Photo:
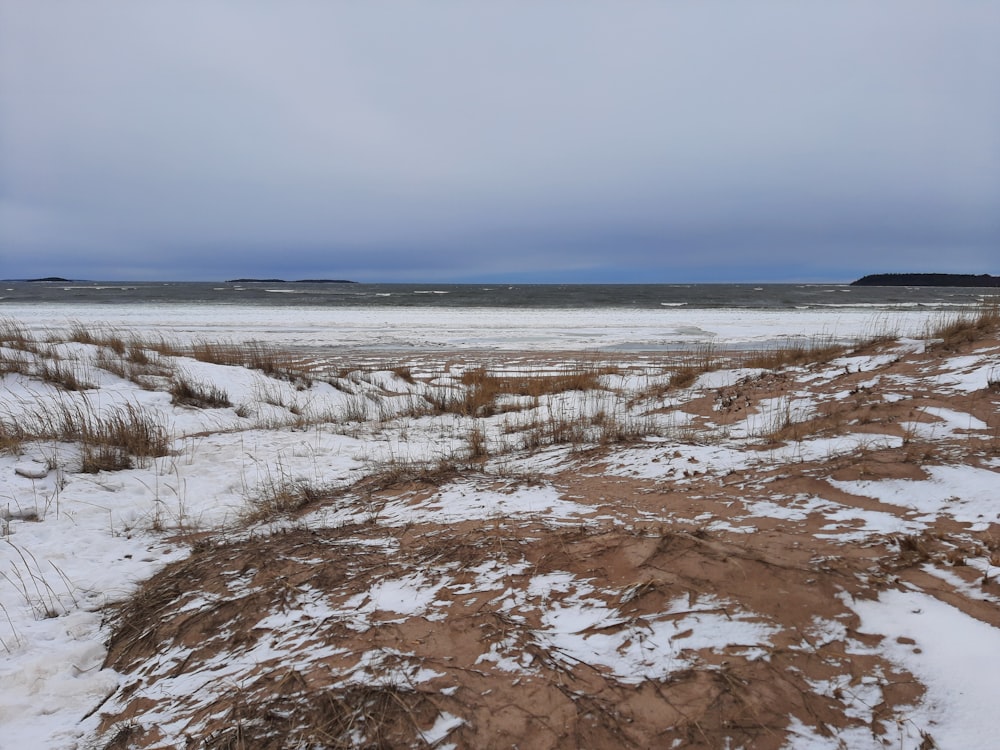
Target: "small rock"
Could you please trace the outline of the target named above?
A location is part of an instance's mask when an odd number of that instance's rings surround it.
[[[49,468],[46,464],[39,462],[29,462],[15,465],[14,470],[17,475],[31,479],[41,479],[47,476]]]

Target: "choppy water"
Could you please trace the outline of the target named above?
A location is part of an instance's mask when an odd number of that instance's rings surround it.
[[[718,309],[784,310],[852,307],[894,309],[912,307],[939,309],[975,305],[987,296],[1000,294],[996,289],[921,287],[852,287],[845,285],[802,284],[574,285],[504,285],[450,284],[432,285],[330,283],[92,282],[0,282],[0,316],[5,305],[32,303],[90,305],[187,304],[328,307],[538,308],[545,309],[603,308],[652,309],[663,307]]]
[[[980,304],[985,297],[999,294],[997,289],[848,287],[844,285],[442,285],[259,283],[0,283],[0,315],[44,336],[76,326],[117,328],[178,341],[260,341],[322,354],[356,350],[389,352],[459,350],[649,352],[703,347],[753,348],[778,345],[790,339],[855,341],[874,334],[917,335],[934,320]]]

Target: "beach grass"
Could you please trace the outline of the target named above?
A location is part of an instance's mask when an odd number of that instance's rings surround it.
[[[159,743],[141,694],[195,673],[206,691],[168,705],[205,746],[279,746],[289,737],[336,747],[363,740],[393,746],[485,741],[479,723],[515,709],[519,718],[504,725],[512,742],[549,733],[512,681],[533,685],[532,698],[566,719],[576,742],[597,747],[648,746],[657,730],[674,743],[751,745],[764,736],[794,741],[788,718],[886,739],[885,723],[841,686],[865,679],[884,715],[903,724],[920,695],[914,676],[897,671],[874,638],[862,635],[850,603],[925,585],[931,568],[951,600],[989,620],[989,608],[961,587],[973,584],[991,598],[999,556],[995,524],[907,509],[860,494],[883,480],[918,483],[955,466],[988,475],[1000,444],[995,312],[985,310],[928,327],[925,341],[794,339],[757,351],[702,350],[604,359],[548,354],[526,361],[388,358],[352,366],[337,352],[338,376],[325,381],[315,359],[255,343],[168,345],[120,331],[79,331],[38,341],[13,322],[0,324],[0,372],[6,389],[0,423],[0,451],[24,461],[45,457],[53,477],[25,480],[75,499],[66,523],[94,507],[108,515],[105,534],[117,541],[148,533],[170,547],[190,550],[114,608],[108,664],[140,689],[116,692],[100,710],[100,745]],[[85,591],[23,543],[5,582],[35,618],[55,620],[83,606],[72,599]],[[7,622],[0,644],[12,656],[27,648],[31,630],[4,604]],[[637,695],[675,723],[621,719]],[[153,507],[122,522],[115,507],[128,491]],[[217,681],[211,668],[228,670],[257,641],[264,658]],[[26,536],[27,512],[5,514],[5,534]],[[750,623],[729,642],[700,642],[706,633]],[[681,664],[654,674],[633,643],[656,652],[655,664]],[[616,662],[586,661],[607,641]],[[30,523],[55,526],[56,519],[37,511]],[[670,711],[682,702],[698,725]],[[817,636],[821,616],[837,637]],[[931,498],[946,509],[965,501],[954,499]],[[271,663],[268,649],[289,648]]]

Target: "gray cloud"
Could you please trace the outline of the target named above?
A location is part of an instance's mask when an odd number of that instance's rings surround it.
[[[1000,8],[992,4],[917,2],[806,4],[768,0],[739,7],[724,3],[611,2],[366,4],[313,2],[91,2],[84,4],[0,1],[0,276],[57,274],[97,278],[216,278],[229,275],[349,275],[370,280],[512,278],[624,281],[694,279],[845,278],[870,270],[1000,271],[1000,96]]]

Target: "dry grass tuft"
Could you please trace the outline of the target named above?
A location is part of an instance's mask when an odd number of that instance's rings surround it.
[[[76,342],[109,349],[119,356],[124,356],[127,350],[129,337],[117,329],[113,328],[89,328],[80,322],[76,322],[71,327],[67,335],[59,337],[59,340]]]
[[[82,448],[82,460],[81,471],[88,473],[134,468],[134,458],[143,459],[166,455],[169,451],[169,439],[164,427],[152,418],[150,414],[132,403],[111,410],[101,418],[86,416],[79,422],[79,438]]]
[[[37,361],[34,374],[43,381],[68,391],[79,391],[93,389],[94,385],[87,380],[82,372],[80,362],[69,362],[64,360],[44,358]]]
[[[654,418],[649,415],[635,415],[627,410],[607,410],[597,413],[591,420],[592,426],[596,428],[596,442],[602,445],[609,445],[633,442],[658,433]]]
[[[161,336],[157,340],[147,339],[135,339],[135,346],[130,348],[139,348],[153,352],[161,356],[170,357],[176,357],[185,356],[188,352],[181,346]],[[130,353],[130,356],[141,357],[141,355]]]
[[[926,332],[925,337],[933,341],[928,348],[949,351],[953,351],[966,344],[979,340],[985,335],[1000,330],[1000,303],[992,302],[981,305],[972,315],[964,313],[949,317],[932,327]]]
[[[242,523],[250,525],[292,515],[309,506],[317,503],[332,496],[334,491],[325,487],[318,487],[305,482],[289,482],[267,487],[255,498],[249,501],[247,507],[240,517]]]
[[[170,386],[170,392],[173,404],[203,409],[210,408],[223,408],[230,407],[232,403],[227,393],[219,387],[213,384],[200,383],[180,375],[175,375]]]
[[[200,341],[192,346],[191,355],[200,361],[222,365],[242,367],[258,370],[272,377],[285,380],[308,387],[312,382],[312,366],[300,357],[295,356],[276,347],[259,342],[233,343],[223,344]]]
[[[374,469],[359,485],[366,492],[374,492],[409,484],[418,484],[434,486],[441,486],[463,474],[464,465],[451,457],[443,457],[435,461],[416,461],[390,457],[380,462]]]
[[[429,400],[438,411],[466,416],[485,417],[492,416],[500,411],[497,403],[500,396],[528,397],[536,402],[543,397],[571,391],[587,391],[601,389],[601,375],[610,374],[614,370],[597,368],[580,368],[563,373],[552,374],[532,372],[526,373],[493,373],[483,366],[464,372],[460,379],[462,389],[457,392],[451,389],[429,396]]]
[[[131,342],[123,355],[108,348],[100,348],[95,358],[95,366],[124,379],[129,380],[146,389],[161,387],[174,370],[165,360],[160,359],[139,342]]]
[[[21,351],[16,350],[14,351],[0,351],[0,376],[8,374],[13,374],[28,375],[31,371],[31,361],[28,355]]]
[[[476,424],[470,430],[467,437],[469,448],[469,459],[473,461],[484,461],[490,456],[486,432],[482,425]]]
[[[891,537],[898,546],[899,550],[899,558],[898,563],[903,566],[909,566],[919,564],[930,560],[932,556],[932,539],[926,535],[911,534]]]
[[[7,452],[19,452],[24,443],[41,440],[79,442],[81,451],[81,472],[88,473],[134,468],[135,460],[163,456],[169,452],[169,437],[164,426],[149,413],[132,403],[114,407],[99,415],[87,401],[82,404],[63,403],[49,408],[39,408],[16,419],[0,417],[0,450]]]
[[[392,367],[390,371],[406,383],[413,384],[416,382],[410,367],[406,365],[397,365]]]
[[[568,445],[577,446],[587,441],[588,427],[585,421],[576,417],[558,413],[550,409],[547,414],[525,424],[517,424],[509,425],[507,429],[512,433],[520,433],[521,448],[531,450],[548,445]]]
[[[94,366],[147,388],[153,387],[157,380],[170,376],[170,369],[157,359],[156,353],[173,356],[181,354],[180,350],[162,339],[158,342],[146,341],[133,334],[127,334],[113,328],[90,328],[75,322],[67,332],[49,334],[46,345],[35,339],[18,322],[0,319],[0,346],[18,351],[35,353],[35,360],[9,352],[0,352],[0,374],[11,373],[31,375],[67,391],[79,391],[94,388],[86,376],[89,360],[67,360],[60,356],[54,345],[70,342],[79,343],[95,347]]]
[[[13,420],[0,417],[0,453],[7,454],[16,454],[20,453],[27,438],[24,429]]]
[[[743,367],[759,369],[776,370],[788,367],[825,363],[847,352],[849,348],[826,337],[806,342],[786,341],[784,345],[771,349],[748,353],[741,357],[740,362]]]
[[[988,374],[987,381],[987,389],[993,393],[1000,393],[1000,369],[995,369]]]
[[[950,565],[957,567],[962,567],[967,565],[967,561],[966,554],[960,549],[955,548],[948,551],[945,555],[945,561]]]
[[[19,322],[9,318],[0,318],[0,345],[8,348],[33,352],[38,350],[38,343]]]
[[[687,388],[693,385],[700,375],[716,370],[723,365],[724,359],[713,344],[707,344],[700,347],[683,358],[681,362],[673,369],[669,382],[669,387],[681,389]]]

